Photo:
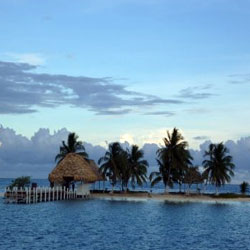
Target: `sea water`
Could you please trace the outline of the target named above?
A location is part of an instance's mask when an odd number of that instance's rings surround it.
[[[125,249],[197,249],[201,250],[212,249],[250,249],[250,203],[245,202],[217,203],[196,202],[188,203],[168,202],[149,200],[100,200],[96,199],[67,201],[59,201],[26,205],[4,204],[0,198],[0,249],[37,249],[67,249],[105,249],[112,249],[116,250]]]
[[[138,200],[128,201],[118,201],[91,199],[93,200],[62,201],[23,205],[5,204],[0,200],[0,209],[1,213],[0,222],[0,249],[71,249],[132,249],[221,249],[250,249],[249,227],[250,223],[250,203],[219,204],[213,203],[175,203],[155,201],[142,201]]]

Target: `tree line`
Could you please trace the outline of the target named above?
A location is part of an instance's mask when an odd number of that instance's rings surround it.
[[[176,127],[171,131],[167,131],[167,136],[163,138],[164,145],[156,151],[156,159],[158,167],[158,171],[153,171],[148,177],[148,170],[149,164],[144,158],[144,152],[136,145],[132,145],[131,147],[124,149],[119,142],[110,143],[106,152],[98,161],[100,172],[105,179],[109,180],[113,190],[116,185],[120,182],[122,190],[127,191],[129,182],[133,188],[137,185],[141,186],[149,180],[152,187],[162,181],[165,187],[165,192],[172,188],[174,183],[178,184],[181,191],[182,184],[187,184],[189,190],[192,184],[198,184],[202,183],[215,185],[217,193],[219,187],[230,182],[234,174],[234,170],[235,166],[232,157],[229,153],[229,151],[222,142],[217,144],[211,143],[204,154],[204,159],[202,163],[203,170],[199,167],[193,165],[193,159],[188,148],[188,143]],[[70,133],[66,144],[63,140],[60,151],[54,160],[60,161],[69,153],[73,152],[79,154],[87,160],[89,159],[82,142],[78,140],[78,136],[74,133]]]

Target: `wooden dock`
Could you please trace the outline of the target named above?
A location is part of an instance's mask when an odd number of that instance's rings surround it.
[[[29,204],[43,202],[47,202],[54,201],[67,200],[84,199],[89,198],[89,194],[81,195],[77,194],[77,190],[70,190],[65,188],[59,187],[54,188],[46,187],[39,187],[35,188],[31,188],[19,189],[15,188],[11,189],[7,188],[4,195],[5,201],[5,203],[27,204]]]

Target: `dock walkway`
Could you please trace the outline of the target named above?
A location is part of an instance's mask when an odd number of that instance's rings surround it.
[[[70,190],[65,188],[59,187],[54,188],[42,187],[36,187],[38,188],[34,188],[16,189],[18,188],[11,189],[7,188],[5,194],[4,192],[5,203],[29,204],[33,203],[44,202],[63,200],[72,200],[80,198],[82,199],[89,198],[89,194],[82,195],[78,195],[76,190]]]

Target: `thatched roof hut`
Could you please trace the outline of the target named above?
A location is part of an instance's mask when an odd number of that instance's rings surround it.
[[[96,164],[94,160],[89,160],[89,163],[92,168],[97,175],[101,178],[100,180],[104,181],[105,179],[102,175],[99,170],[99,168]]]
[[[68,180],[73,181],[82,181],[86,183],[89,183],[101,180],[103,180],[102,176],[99,173],[99,172],[98,168],[93,160],[92,164],[91,161],[87,162],[83,157],[75,153],[70,153],[66,155],[66,157],[60,162],[59,162],[49,175],[49,181],[55,183],[63,183]]]

